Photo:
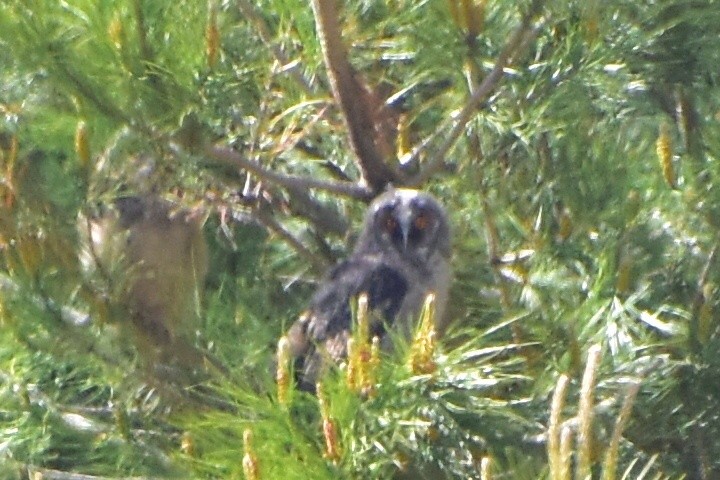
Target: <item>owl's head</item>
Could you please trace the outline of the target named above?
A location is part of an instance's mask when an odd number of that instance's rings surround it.
[[[446,211],[437,200],[428,193],[410,189],[392,189],[373,201],[366,215],[364,229],[358,247],[362,249],[375,249],[385,252],[392,249],[402,256],[427,259],[434,254],[438,253],[446,257],[450,256],[450,234]]]

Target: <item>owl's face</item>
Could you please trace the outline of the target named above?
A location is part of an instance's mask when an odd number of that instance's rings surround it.
[[[449,230],[445,212],[442,206],[431,195],[415,190],[395,189],[377,198],[371,206],[366,221],[366,235],[370,231],[374,237],[374,244],[383,251],[396,250],[401,256],[427,259],[436,252],[445,255],[449,254]]]

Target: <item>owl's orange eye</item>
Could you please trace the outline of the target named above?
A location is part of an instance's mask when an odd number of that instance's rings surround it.
[[[391,233],[395,232],[398,226],[398,222],[397,221],[393,216],[389,215],[388,214],[383,221],[383,227],[384,227],[386,231]]]
[[[415,218],[413,223],[414,227],[421,231],[425,230],[429,225],[430,221],[429,217],[426,213],[422,213]]]

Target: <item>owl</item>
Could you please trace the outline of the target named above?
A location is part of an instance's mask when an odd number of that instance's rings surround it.
[[[447,301],[450,279],[451,236],[447,214],[439,202],[430,194],[410,189],[393,189],[375,199],[366,213],[362,231],[351,256],[331,269],[312,299],[309,308],[290,328],[288,335],[300,387],[312,391],[327,357],[338,362],[347,357],[347,342],[352,330],[351,302],[361,294],[366,294],[371,315],[370,335],[379,337],[384,350],[390,348],[390,336],[384,334],[389,327],[406,338],[411,336],[426,296],[434,292],[436,300],[436,327],[440,332],[444,326],[444,312]]]
[[[193,364],[202,360],[195,353],[189,341],[197,325],[197,308],[208,267],[207,245],[202,232],[202,221],[194,213],[153,195],[119,197],[114,204],[114,208],[85,222],[87,250],[82,263],[109,273],[120,285],[121,299],[133,328],[138,349],[152,362],[164,362]],[[118,270],[113,269],[113,265],[120,265]]]

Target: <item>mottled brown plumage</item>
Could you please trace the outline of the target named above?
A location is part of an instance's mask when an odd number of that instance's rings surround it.
[[[201,220],[190,212],[154,195],[122,197],[116,200],[113,209],[87,222],[88,251],[86,262],[95,263],[110,276],[109,280],[119,287],[119,300],[132,324],[138,349],[152,363],[178,363],[188,367],[201,366],[202,357],[196,353],[189,340],[198,324],[197,308],[208,266],[207,246],[201,230]]]

